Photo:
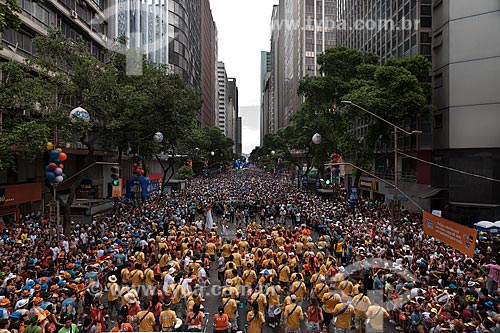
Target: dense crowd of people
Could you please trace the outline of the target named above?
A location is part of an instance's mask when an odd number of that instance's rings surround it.
[[[362,199],[355,207],[349,204],[345,192],[337,191],[338,197],[326,199],[282,181],[261,170],[251,168],[241,172],[229,172],[214,178],[201,178],[190,182],[185,189],[161,197],[155,196],[141,203],[120,202],[114,214],[100,218],[89,225],[74,224],[73,230],[57,242],[41,219],[34,215],[2,231],[0,254],[0,332],[39,333],[73,333],[173,331],[260,332],[264,329],[290,332],[385,332],[396,329],[406,332],[500,332],[500,298],[498,290],[500,275],[498,238],[484,233],[479,234],[475,258],[469,258],[424,233],[421,224],[421,216],[403,211],[391,231],[390,210],[382,203]],[[207,301],[216,297],[218,308]]]

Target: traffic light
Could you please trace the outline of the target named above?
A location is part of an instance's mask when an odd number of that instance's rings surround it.
[[[326,182],[325,180],[326,185],[330,185],[331,183],[330,179],[326,179]]]
[[[114,186],[119,186],[120,184],[120,180],[119,182],[120,176],[120,169],[118,166],[114,166],[111,168],[111,172],[112,184]]]

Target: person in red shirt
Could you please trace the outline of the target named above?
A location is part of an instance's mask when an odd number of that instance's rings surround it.
[[[317,298],[312,298],[311,301],[311,305],[308,307],[307,312],[308,323],[307,326],[307,331],[310,333],[315,333],[319,332],[321,327],[320,323],[323,321],[323,317],[322,308],[319,306]]]
[[[214,315],[214,321],[215,331],[219,333],[227,333],[229,329],[229,319],[228,315],[224,313],[224,307],[220,306],[218,309],[218,313]]]

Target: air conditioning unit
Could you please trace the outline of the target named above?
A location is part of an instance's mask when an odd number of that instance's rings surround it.
[[[28,110],[23,110],[22,113],[22,115],[26,117],[30,117],[31,116],[31,112]]]
[[[70,13],[71,18],[76,19],[78,19],[78,15],[76,11],[75,10],[71,10]]]

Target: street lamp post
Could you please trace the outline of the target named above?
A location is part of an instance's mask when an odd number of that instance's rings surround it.
[[[394,223],[395,219],[399,217],[400,204],[397,198],[398,188],[398,150],[398,130],[408,135],[422,134],[422,131],[416,130],[410,132],[385,119],[374,113],[356,104],[351,101],[341,101],[342,104],[351,105],[365,112],[387,124],[393,127],[394,131],[394,182],[393,203],[392,212],[393,216],[391,226],[391,239],[393,239],[394,231]]]

